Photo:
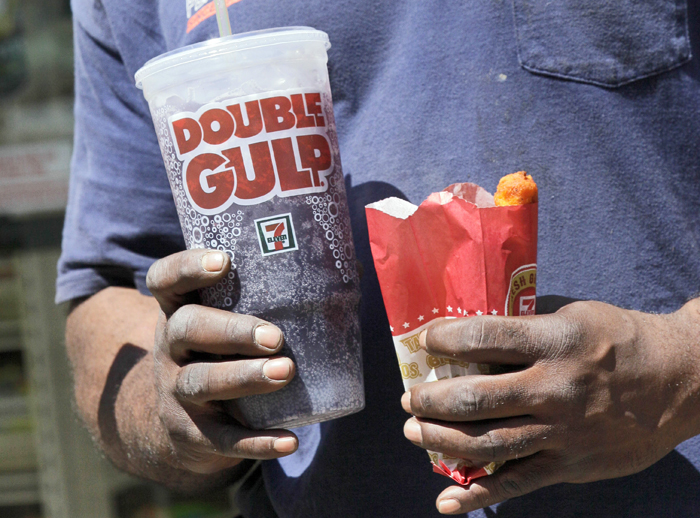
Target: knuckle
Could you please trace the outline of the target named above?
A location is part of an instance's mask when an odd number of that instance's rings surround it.
[[[411,399],[410,401],[412,413],[415,415],[420,416],[430,411],[433,407],[432,398],[426,385],[422,384],[416,386],[411,389]]]
[[[465,319],[461,319],[461,332],[459,338],[462,348],[466,347],[472,350],[476,350],[489,349],[509,332],[509,328],[504,321],[496,317],[484,315],[479,317]]]
[[[211,385],[210,369],[204,364],[191,364],[181,371],[177,379],[176,388],[176,394],[179,399],[184,400],[196,400],[205,395],[210,393]]]
[[[539,336],[536,328],[533,328],[532,324],[518,319],[509,319],[496,321],[496,328],[493,334],[493,344],[495,348],[513,349],[518,351],[527,356],[537,356],[540,349],[539,340]]]
[[[484,407],[479,400],[479,396],[472,390],[466,390],[459,395],[453,405],[452,404],[453,413],[463,416],[467,416],[475,414],[479,409]]]
[[[455,402],[452,406],[454,414],[463,416],[467,416],[476,414],[481,410],[493,408],[493,397],[489,391],[478,390],[478,388],[474,387],[461,391],[457,397]]]
[[[441,347],[444,341],[443,335],[445,331],[443,326],[448,325],[443,321],[438,320],[428,327],[425,336],[425,347],[428,352],[434,352]]]
[[[238,433],[236,433],[231,427],[222,427],[219,431],[216,444],[219,449],[221,454],[228,456],[239,456],[241,453],[241,441]]]
[[[146,280],[146,285],[151,292],[159,292],[163,290],[164,286],[166,265],[167,258],[163,259],[160,259],[154,262],[150,267],[147,273]]]
[[[578,345],[585,338],[586,334],[585,326],[579,318],[573,321],[565,321],[563,336],[563,340],[569,349]]]
[[[485,508],[495,503],[495,499],[490,495],[490,493],[477,486],[473,486],[471,493],[475,506],[469,506],[475,509],[480,509]]]
[[[197,311],[195,307],[191,305],[186,305],[177,309],[170,318],[168,322],[167,338],[172,343],[188,343],[192,338],[192,334],[197,327],[198,319]]]
[[[550,329],[548,334],[558,337],[549,343],[549,347],[548,356],[552,359],[556,359],[564,357],[579,350],[579,345],[584,338],[585,332],[583,322],[577,317],[572,318],[568,317],[552,321],[550,325],[554,326],[554,329]]]
[[[587,301],[576,301],[560,309],[556,314],[559,318],[559,323],[563,331],[570,335],[580,337],[585,334],[585,323],[590,317],[590,315],[598,312],[598,305]]]
[[[590,301],[575,301],[560,308],[556,313],[563,315],[578,315],[584,313],[588,313],[596,304]]]
[[[472,326],[473,329],[472,334],[472,343],[474,348],[479,349],[486,347],[494,341],[494,337],[498,335],[501,330],[501,327],[497,321],[493,323],[492,317],[484,316],[480,321],[478,326]]]
[[[498,490],[500,494],[507,498],[519,496],[527,492],[524,487],[522,477],[510,476],[505,476],[500,479],[498,485]]]
[[[432,425],[425,425],[421,424],[421,439],[420,443],[421,447],[434,451],[443,452],[447,450],[453,450],[454,445],[446,436],[443,430],[436,426]]]
[[[253,339],[253,329],[244,317],[235,313],[231,313],[227,319],[224,330],[224,335],[228,338],[235,338],[239,339],[244,336],[250,336],[251,342]]]
[[[458,352],[464,345],[463,337],[465,333],[464,326],[468,324],[468,319],[441,319],[431,325],[428,329],[425,339],[425,347],[428,352],[439,355],[454,354]]]
[[[460,319],[460,332],[458,337],[461,346],[470,348],[471,349],[478,349],[482,347],[484,343],[489,331],[487,323],[489,317],[482,317],[480,318]]]
[[[191,254],[184,253],[179,255],[177,260],[173,266],[174,273],[176,278],[180,279],[189,277],[193,277],[193,274],[196,270],[192,266],[192,262],[193,258]]]
[[[241,362],[237,362],[237,368],[227,373],[226,383],[232,386],[236,386],[245,391],[257,389],[261,391],[263,386],[269,383],[269,379],[264,374],[263,369],[266,359],[258,359],[256,360],[249,360]]]
[[[531,464],[527,469],[511,471],[510,473],[506,473],[499,480],[499,489],[502,495],[509,498],[524,495],[553,482],[541,465],[537,465]]]
[[[220,389],[225,389],[229,395],[226,399],[233,399],[247,395],[265,393],[262,389],[265,383],[265,378],[262,372],[262,361],[237,361],[234,368],[228,368],[221,372],[211,381],[212,385]]]
[[[267,456],[273,451],[274,447],[274,439],[267,437],[255,437],[252,439],[250,455],[258,456]]]
[[[220,383],[230,387],[235,387],[244,390],[252,385],[256,385],[264,382],[265,378],[262,372],[262,367],[265,361],[236,361],[235,368],[227,369],[225,373],[222,373]]]
[[[247,437],[230,429],[225,431],[220,438],[223,453],[228,456],[232,457],[247,458],[262,458],[269,457],[273,451],[274,442],[274,438],[266,437]]]
[[[489,430],[483,437],[481,442],[482,450],[485,459],[492,462],[502,459],[508,448],[506,439],[500,430]]]

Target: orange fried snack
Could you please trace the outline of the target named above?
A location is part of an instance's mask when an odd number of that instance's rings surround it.
[[[494,196],[495,206],[511,206],[535,203],[538,201],[538,188],[531,176],[524,171],[520,171],[502,177],[498,184],[497,191]]]

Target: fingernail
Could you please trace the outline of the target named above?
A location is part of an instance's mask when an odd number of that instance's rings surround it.
[[[445,514],[449,513],[453,513],[459,511],[461,507],[460,503],[456,500],[452,499],[441,500],[438,504],[438,508],[439,512]]]
[[[289,437],[281,438],[275,440],[273,446],[274,450],[280,453],[290,453],[296,450],[297,444],[296,439]]]
[[[219,252],[212,252],[204,255],[202,259],[202,265],[205,271],[212,272],[217,272],[221,271],[224,265],[225,260],[223,254]]]
[[[425,329],[420,333],[419,338],[419,344],[421,348],[426,349],[426,345],[427,329]]]
[[[404,429],[404,434],[407,439],[413,442],[418,443],[422,443],[422,431],[419,423],[415,419],[411,419],[406,422]]]
[[[254,335],[255,342],[259,345],[271,349],[277,349],[280,344],[282,337],[280,330],[272,325],[263,324],[258,326],[255,330]]]
[[[401,398],[401,402],[402,408],[406,411],[410,413],[411,412],[411,408],[410,404],[411,400],[411,393],[412,392],[408,391],[403,394]]]
[[[291,370],[288,359],[282,358],[268,360],[263,366],[263,374],[268,378],[272,380],[282,381],[288,378]]]

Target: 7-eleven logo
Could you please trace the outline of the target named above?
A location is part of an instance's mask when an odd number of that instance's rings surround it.
[[[264,256],[296,250],[298,249],[291,214],[289,213],[256,220],[255,223],[261,251]]]

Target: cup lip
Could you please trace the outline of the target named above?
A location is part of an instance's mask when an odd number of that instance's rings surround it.
[[[307,26],[294,26],[273,28],[246,32],[223,37],[217,37],[170,51],[150,59],[134,75],[137,88],[143,89],[143,81],[150,76],[171,68],[207,57],[276,44],[309,41],[322,41],[327,51],[330,47],[329,36],[324,32]]]

